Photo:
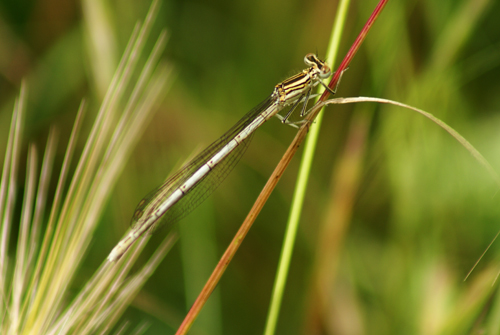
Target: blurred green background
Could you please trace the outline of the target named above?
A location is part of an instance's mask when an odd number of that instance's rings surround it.
[[[495,333],[499,328],[500,312],[495,279],[499,267],[500,242],[495,242],[467,281],[462,280],[500,229],[499,187],[467,151],[439,127],[415,113],[400,108],[368,104],[329,107],[325,115],[277,333],[282,334],[420,334]],[[176,78],[118,181],[89,255],[73,288],[78,291],[126,230],[137,202],[188,159],[220,136],[242,116],[270,94],[275,84],[304,68],[303,55],[313,51],[324,57],[337,6],[335,1],[262,0],[170,1],[162,1],[153,36],[166,27],[170,37],[163,59],[175,66]],[[338,96],[372,96],[401,101],[435,114],[467,138],[500,173],[500,3],[492,0],[390,1],[343,77]],[[21,81],[27,79],[29,90],[25,145],[29,139],[43,149],[49,126],[56,125],[62,132],[61,144],[65,143],[82,97],[91,102],[85,124],[91,123],[136,21],[144,18],[150,3],[145,1],[0,0],[0,131],[5,134]],[[177,327],[297,131],[274,120],[264,125],[231,175],[208,200],[178,225],[182,237],[123,317],[134,325],[145,321],[151,324],[147,334],[171,334]],[[192,334],[257,334],[263,330],[300,158],[296,157],[273,193],[193,329]],[[377,1],[352,1],[341,44],[339,63],[374,8]],[[143,255],[145,261],[166,232],[155,234]],[[62,160],[64,145],[60,145],[58,161]]]

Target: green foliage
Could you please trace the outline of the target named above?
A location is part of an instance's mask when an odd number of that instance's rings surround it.
[[[79,178],[80,193],[72,198],[70,187],[105,96],[137,21],[145,18],[150,4],[136,1],[104,2],[86,1],[56,8],[39,2],[25,7],[22,16],[13,1],[0,4],[0,152],[4,158],[13,141],[7,143],[13,107],[25,78],[27,90],[18,101],[24,104],[15,154],[10,160],[2,159],[3,166],[12,166],[11,184],[16,194],[1,199],[2,219],[10,218],[10,243],[3,244],[2,293],[2,333],[19,334],[36,320],[43,320],[39,332],[57,329],[79,297],[90,303],[78,315],[93,311],[79,324],[81,332],[128,320],[133,324],[150,323],[147,334],[173,334],[216,261],[213,254],[221,254],[296,131],[272,119],[259,130],[241,162],[214,195],[182,222],[181,247],[176,246],[152,274],[156,259],[143,268],[166,235],[161,231],[152,236],[141,255],[133,255],[137,265],[117,265],[102,286],[93,287],[102,294],[94,300],[81,289],[93,281],[108,253],[125,232],[137,202],[191,156],[224,133],[243,114],[266,97],[276,83],[302,67],[303,55],[316,50],[324,58],[336,8],[335,2],[301,1],[167,1],[161,3],[136,71],[132,71],[106,125],[102,141],[93,142],[96,157],[85,156],[89,179]],[[326,107],[287,285],[277,327],[277,334],[498,334],[500,305],[495,280],[498,270],[498,243],[494,243],[466,281],[462,281],[499,230],[498,186],[478,162],[446,132],[418,114],[391,106],[368,103]],[[432,113],[455,129],[482,153],[496,171],[500,171],[499,62],[499,4],[490,0],[389,2],[341,81],[337,96],[372,96],[399,101]],[[255,334],[263,331],[298,164],[297,158],[284,176],[220,283],[218,295],[193,327],[192,334]],[[39,233],[29,232],[42,240],[52,223],[74,221],[60,242],[60,252],[49,265],[51,243],[41,264],[48,277],[33,277],[36,263],[21,254],[23,234],[34,220],[25,220],[28,195],[48,176],[45,211],[39,218]],[[115,134],[125,148],[104,155],[123,114],[128,115],[127,98],[134,96],[133,85],[141,83],[140,70],[165,27],[170,37],[158,67],[146,80],[136,111]],[[76,210],[50,218],[59,176],[81,98],[88,102],[61,194],[61,204],[68,200]],[[377,2],[352,1],[338,56],[346,52]],[[25,299],[45,288],[36,308],[33,316],[21,308]],[[49,175],[40,174],[42,157],[52,150],[53,163]],[[178,74],[169,92],[165,81],[173,63]],[[75,252],[70,248],[76,231],[86,236]],[[28,272],[24,283],[12,286],[19,274],[16,265]],[[123,284],[107,301],[104,297],[111,283]],[[188,230],[192,221],[210,226],[207,230]],[[59,146],[45,144],[54,141],[53,124],[59,132]],[[30,283],[43,279],[45,286],[28,290]],[[143,277],[141,284],[124,274],[128,271]],[[138,112],[153,109],[155,116]],[[48,242],[56,243],[53,229]]]

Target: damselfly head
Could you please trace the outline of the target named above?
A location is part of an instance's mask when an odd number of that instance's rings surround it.
[[[331,76],[331,70],[329,66],[323,61],[318,58],[315,54],[311,53],[309,53],[304,57],[304,61],[307,66],[315,68],[317,71],[318,76],[322,79],[325,79]]]

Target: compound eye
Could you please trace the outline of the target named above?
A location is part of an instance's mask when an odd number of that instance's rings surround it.
[[[317,67],[317,58],[315,54],[311,53],[308,53],[304,58],[304,63],[308,66],[312,66],[316,65]]]
[[[325,79],[329,77],[330,77],[331,73],[331,69],[325,63],[321,68],[319,75],[319,76],[321,79]]]

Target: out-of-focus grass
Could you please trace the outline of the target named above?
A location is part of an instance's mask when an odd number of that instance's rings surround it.
[[[430,334],[498,331],[499,309],[494,280],[498,268],[498,243],[494,244],[468,280],[462,280],[500,228],[500,212],[496,185],[478,163],[444,131],[419,115],[393,107],[364,104],[357,106],[337,106],[327,109],[303,214],[301,229],[278,326],[278,334]],[[137,202],[193,154],[221,135],[248,110],[267,96],[275,84],[303,67],[303,55],[317,50],[324,55],[336,4],[326,1],[257,1],[164,1],[154,29],[168,28],[170,40],[164,57],[175,64],[179,76],[141,140],[118,181],[73,288],[76,292],[86,282],[126,229]],[[435,114],[465,136],[500,171],[499,63],[500,43],[500,5],[492,0],[404,2],[390,1],[343,78],[338,91],[338,96],[374,96],[401,101]],[[137,20],[143,18],[150,3],[126,1],[106,2],[101,9],[106,24],[97,24],[91,13],[96,3],[34,2],[20,10],[13,1],[0,3],[0,131],[7,133],[14,97],[18,95],[21,78],[28,78],[29,91],[24,139],[35,140],[42,149],[51,123],[60,128],[62,144],[69,133],[80,98],[88,97],[90,107],[99,105],[105,82],[114,69]],[[151,321],[150,334],[173,332],[210,269],[234,233],[296,130],[274,120],[260,128],[240,164],[209,200],[182,222],[181,246],[175,247],[124,315],[133,322]],[[207,306],[205,319],[194,324],[193,333],[253,334],[262,331],[298,165],[292,163],[219,285],[219,305]],[[377,2],[353,2],[340,50],[346,51]],[[154,235],[138,262],[144,262],[164,235],[161,231]],[[192,222],[203,224],[209,232],[189,231]],[[56,163],[62,160],[62,151],[56,154]],[[102,37],[107,49],[98,47]],[[94,36],[85,34],[92,27]]]

